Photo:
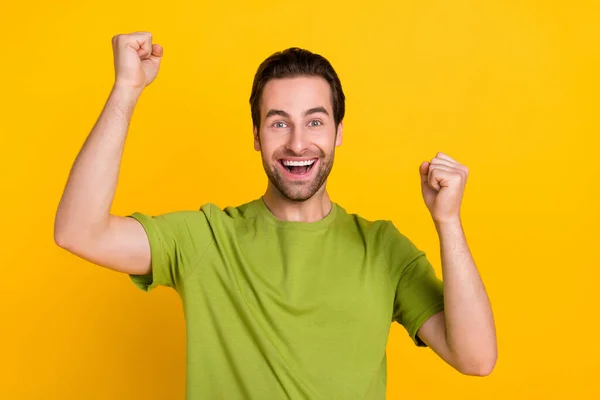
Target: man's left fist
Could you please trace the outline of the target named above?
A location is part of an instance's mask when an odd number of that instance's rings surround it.
[[[429,162],[425,161],[420,166],[421,185],[423,197],[426,205],[430,212],[435,223],[460,222],[460,207],[468,174],[468,170],[466,166],[462,165],[444,153],[438,152],[435,158]]]

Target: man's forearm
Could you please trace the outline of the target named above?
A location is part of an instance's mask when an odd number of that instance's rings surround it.
[[[107,224],[116,189],[120,165],[127,133],[132,115],[140,93],[129,88],[115,85],[112,89],[109,97],[95,125],[86,140],[73,165],[62,197],[58,207],[55,222],[55,241],[64,243],[84,235],[90,235]]]
[[[493,369],[497,355],[497,349],[495,327],[490,303],[485,289],[467,244],[460,220],[453,222],[435,223],[440,241],[444,288],[445,313],[446,325],[446,338],[448,346],[456,362],[463,370],[477,374],[488,373]]]

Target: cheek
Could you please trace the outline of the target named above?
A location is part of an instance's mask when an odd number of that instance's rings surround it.
[[[273,158],[275,151],[276,153],[277,147],[273,147],[273,143],[264,140],[264,139],[265,138],[261,139],[260,150],[264,159],[269,159]]]
[[[260,144],[262,152],[266,158],[270,157],[279,149],[285,146],[285,142],[276,138],[272,136],[266,135],[262,135]]]
[[[314,138],[313,144],[327,152],[331,151],[329,150],[334,147],[336,143],[335,134],[331,135],[332,134],[329,134],[325,135],[320,135]]]

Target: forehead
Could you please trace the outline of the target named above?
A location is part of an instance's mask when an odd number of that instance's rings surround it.
[[[332,116],[331,89],[325,78],[312,77],[300,77],[277,79],[272,79],[268,81],[263,90],[261,105],[261,114],[264,115],[269,109],[278,109],[283,110],[291,114],[301,113],[311,108],[319,106],[325,107]]]

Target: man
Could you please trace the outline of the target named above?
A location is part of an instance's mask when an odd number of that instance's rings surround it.
[[[144,88],[156,78],[163,51],[146,32],[114,36],[115,82],[104,109],[74,163],[56,215],[55,238],[58,245],[91,262],[130,275],[134,283],[145,291],[162,284],[174,288],[182,298],[187,326],[187,397],[193,399],[384,399],[386,382],[386,343],[391,321],[400,322],[417,345],[431,347],[441,358],[465,375],[487,375],[492,371],[497,354],[494,322],[487,295],[467,246],[460,222],[460,205],[468,170],[443,152],[420,166],[422,192],[440,238],[444,282],[438,279],[426,257],[388,221],[369,221],[348,213],[329,198],[325,185],[333,164],[335,147],[343,142],[344,95],[338,77],[326,58],[295,47],[271,56],[257,69],[250,100],[254,130],[254,147],[260,153],[269,184],[262,198],[222,210],[208,203],[196,211],[181,211],[153,217],[138,213],[125,217],[110,215],[126,135],[133,109]]]

